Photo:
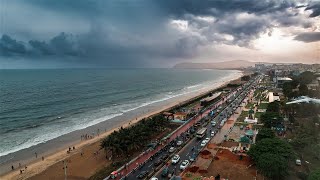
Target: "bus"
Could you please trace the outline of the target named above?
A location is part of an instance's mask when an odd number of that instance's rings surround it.
[[[206,133],[207,129],[208,128],[201,128],[198,132],[197,130],[196,137],[200,139],[204,137]]]

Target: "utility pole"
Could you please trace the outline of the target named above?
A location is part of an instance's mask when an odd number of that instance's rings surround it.
[[[65,180],[67,180],[67,165],[66,160],[63,161],[64,167],[63,168],[64,170]]]

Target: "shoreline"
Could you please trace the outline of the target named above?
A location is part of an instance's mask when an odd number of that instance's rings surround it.
[[[19,167],[16,171],[10,171],[0,175],[0,180],[1,178],[8,179],[25,179],[33,177],[43,172],[47,169],[61,161],[67,158],[69,158],[78,154],[83,150],[92,146],[97,146],[100,142],[100,140],[106,137],[115,130],[119,129],[121,127],[127,127],[140,121],[141,119],[155,115],[159,113],[176,107],[196,99],[204,95],[223,87],[232,82],[240,79],[244,74],[244,72],[240,72],[237,77],[227,80],[220,82],[216,83],[215,87],[209,87],[206,89],[199,92],[194,92],[163,102],[152,104],[138,109],[131,112],[128,112],[123,115],[108,120],[97,124],[83,130],[78,130],[47,142],[48,144],[56,142],[62,144],[61,147],[53,147],[39,154],[37,159],[34,157],[29,157],[29,160],[25,160],[27,165],[27,171],[20,175]],[[92,131],[104,124],[104,126],[110,128],[99,135],[99,136],[92,139],[80,141],[80,138],[79,134],[83,134],[84,131]],[[69,154],[66,153],[68,146],[71,147],[75,146],[77,148]],[[68,135],[70,140],[64,142],[60,139],[67,138]],[[45,156],[45,160],[41,161],[41,156]],[[9,162],[3,164],[16,163],[16,161]],[[78,140],[74,139],[73,141],[70,139],[78,137]],[[31,155],[35,155],[32,152]],[[8,168],[12,167],[10,165]],[[158,104],[162,104],[161,106]],[[34,148],[30,150],[32,151]]]

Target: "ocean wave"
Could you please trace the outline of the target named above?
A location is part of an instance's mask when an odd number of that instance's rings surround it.
[[[124,104],[114,102],[111,107],[101,108],[99,110],[87,113],[84,118],[83,116],[79,122],[79,116],[83,115],[83,113],[73,114],[78,116],[74,117],[67,117],[64,115],[57,116],[54,118],[62,121],[66,123],[71,122],[67,126],[62,123],[53,123],[49,126],[45,126],[37,127],[29,126],[28,128],[38,129],[37,133],[33,137],[22,143],[17,146],[9,147],[6,149],[0,149],[0,157],[40,144],[46,142],[77,130],[81,130],[116,117],[118,117],[126,113],[157,103],[162,102],[181,96],[189,94],[196,92],[204,91],[216,88],[226,82],[239,78],[242,74],[241,72],[235,71],[226,76],[216,80],[194,85],[184,87],[179,90],[175,91],[170,90],[161,94],[157,95],[157,97],[149,98],[142,96],[138,98],[145,98],[135,101],[131,100],[131,102]]]

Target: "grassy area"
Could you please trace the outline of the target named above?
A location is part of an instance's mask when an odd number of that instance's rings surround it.
[[[237,122],[238,121],[239,122],[243,122],[246,117],[248,117],[248,111],[242,111],[242,112],[238,118]]]
[[[260,94],[261,96],[262,90],[256,90],[254,93],[254,97],[258,96],[259,98]]]
[[[248,103],[245,107],[248,109],[254,108],[254,104],[252,103]]]
[[[258,109],[267,109],[269,103],[260,103]]]
[[[255,118],[259,119],[258,120],[259,122],[261,115],[264,113],[260,112],[256,112],[255,114]]]

